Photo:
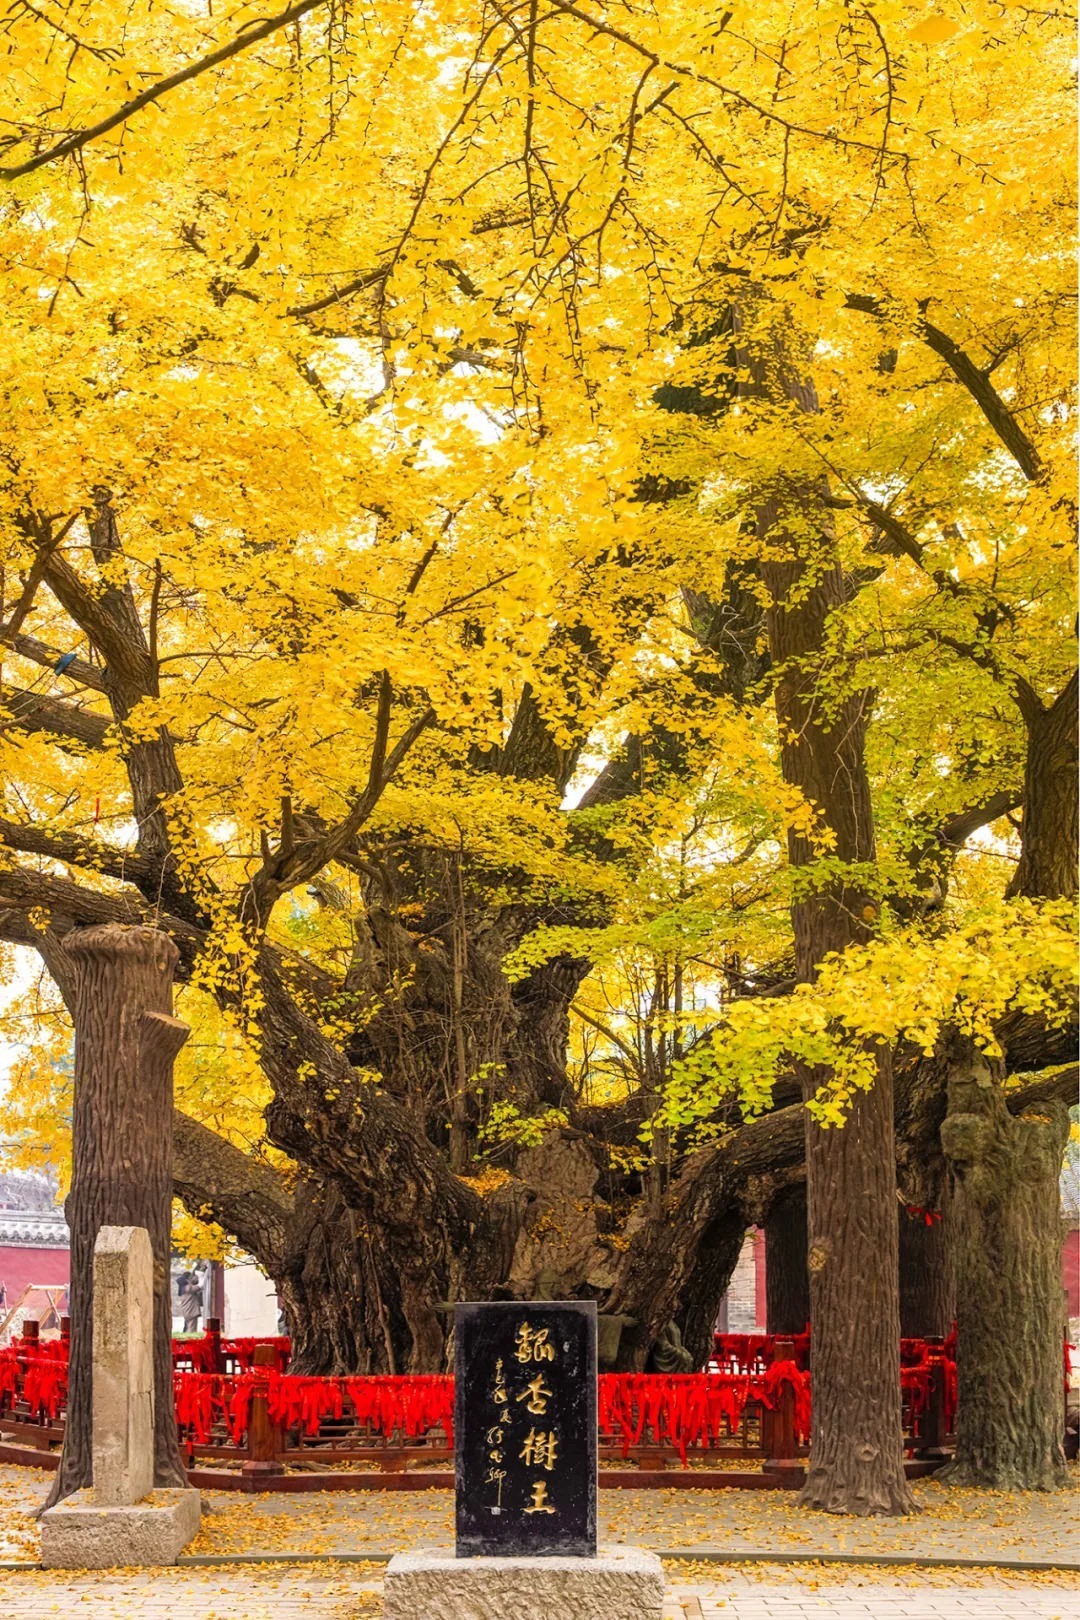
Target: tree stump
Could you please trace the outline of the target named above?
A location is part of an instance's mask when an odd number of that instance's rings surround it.
[[[70,933],[63,946],[70,975],[68,986],[75,1033],[72,1182],[65,1208],[71,1235],[71,1331],[67,1409],[63,1452],[46,1507],[92,1484],[93,1247],[101,1226],[144,1227],[149,1235],[153,1255],[154,1487],[186,1486],[178,1442],[172,1388],[169,1264],[171,1250],[173,1061],[188,1034],[188,1027],[171,1016],[173,979],[179,956],[169,937],[153,928],[109,924]]]

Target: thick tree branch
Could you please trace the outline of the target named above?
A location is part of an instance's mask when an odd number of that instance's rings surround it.
[[[1020,791],[1001,790],[979,803],[946,818],[937,829],[936,837],[939,843],[957,850],[978,830],[1021,806],[1023,802],[1023,795]]]
[[[920,324],[921,335],[930,348],[942,358],[975,401],[990,426],[1009,451],[1029,481],[1037,481],[1043,476],[1043,467],[1036,448],[994,387],[989,373],[979,368],[951,337],[923,319]]]
[[[985,670],[1010,693],[1027,726],[1035,724],[1045,711],[1038,694],[1023,675],[1002,666],[987,641],[969,642],[934,629],[930,638]]]
[[[10,646],[20,655],[41,666],[60,673],[76,683],[101,692],[106,690],[104,674],[102,670],[83,659],[58,651],[37,638],[21,633],[10,635],[0,634],[0,641]],[[64,669],[58,672],[58,666],[63,659]]]
[[[0,628],[0,640],[12,645],[33,606],[38,588],[44,576],[47,561],[73,526],[78,516],[77,512],[72,514],[60,528],[54,530],[52,520],[45,518],[39,520],[30,514],[17,525],[36,543],[36,555],[26,577],[21,594],[6,624]]]
[[[135,852],[110,847],[74,832],[14,823],[0,819],[0,844],[21,852],[40,855],[134,883],[148,880],[153,873],[150,864]]]
[[[52,553],[45,569],[45,582],[74,621],[79,624],[103,658],[105,689],[125,743],[124,753],[138,832],[138,848],[153,867],[144,892],[151,901],[163,895],[170,909],[196,919],[200,914],[193,897],[183,891],[176,878],[165,803],[183,786],[172,739],[164,727],[151,738],[130,739],[123,728],[129,716],[144,698],[158,695],[158,676],[131,586],[126,582],[95,588],[81,577],[60,554]],[[111,568],[123,558],[114,510],[106,490],[94,490],[94,510],[87,520],[93,557],[99,569]]]
[[[189,975],[195,959],[206,937],[204,931],[147,903],[134,889],[120,894],[93,891],[70,880],[16,866],[0,867],[0,937],[21,944],[29,944],[24,920],[31,910],[48,913],[50,931],[61,937],[72,929],[111,922],[129,925],[144,924],[167,931],[181,953],[181,973]]]
[[[105,661],[109,676],[137,690],[140,695],[148,695],[153,689],[155,676],[145,645],[140,645],[128,626],[119,624],[115,612],[111,611],[108,596],[95,591],[62,556],[54,555],[48,559],[45,571],[46,583],[65,610],[90,639]]]
[[[110,719],[87,709],[81,709],[70,703],[16,688],[8,688],[0,693],[0,702],[7,711],[7,717],[0,716],[0,728],[11,726],[28,733],[44,732],[63,740],[75,741],[92,750],[102,747],[110,724]]]
[[[1017,1115],[1026,1109],[1053,1100],[1060,1100],[1070,1107],[1077,1102],[1080,1085],[1080,1066],[1074,1064],[1046,1077],[1035,1080],[1019,1089],[1008,1091],[1005,1095],[1006,1106],[1012,1114]]]
[[[143,108],[159,100],[163,95],[245,50],[324,4],[328,0],[300,0],[284,11],[248,28],[227,44],[153,84],[96,124],[75,132],[54,146],[19,165],[0,168],[0,179],[12,180],[32,172],[56,160],[81,150],[86,145],[124,123]]]
[[[271,1270],[283,1260],[289,1246],[289,1226],[294,1217],[294,1200],[279,1173],[266,1163],[245,1153],[177,1108],[174,1112],[174,1190],[192,1216],[216,1221],[266,1268]]]

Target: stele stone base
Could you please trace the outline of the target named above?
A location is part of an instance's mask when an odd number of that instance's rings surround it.
[[[660,1558],[645,1549],[621,1547],[601,1547],[595,1558],[561,1556],[456,1558],[451,1549],[438,1548],[394,1555],[386,1569],[383,1620],[661,1620],[665,1582]]]
[[[91,1491],[79,1491],[42,1514],[42,1562],[45,1568],[84,1569],[170,1565],[200,1529],[201,1499],[197,1489],[156,1489],[134,1506],[96,1506]]]

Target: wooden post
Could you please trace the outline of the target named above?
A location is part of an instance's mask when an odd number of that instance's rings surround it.
[[[61,1342],[66,1343],[70,1341],[70,1316],[64,1315],[60,1317],[60,1336]]]
[[[802,1471],[804,1465],[798,1457],[795,1433],[795,1391],[789,1382],[784,1382],[777,1391],[777,1404],[774,1410],[762,1414],[769,1420],[763,1425],[766,1454],[764,1469],[771,1472],[797,1470]],[[794,1360],[794,1346],[792,1340],[778,1339],[774,1345],[773,1364]]]
[[[930,1387],[928,1401],[918,1421],[918,1435],[919,1447],[915,1454],[919,1458],[940,1458],[948,1455],[946,1446],[944,1341],[941,1337],[929,1337],[926,1341],[930,1354]]]
[[[39,1343],[40,1327],[40,1322],[36,1319],[26,1318],[23,1323],[22,1336],[23,1342],[35,1344]]]
[[[210,1353],[208,1358],[210,1363],[209,1370],[215,1373],[221,1373],[225,1371],[223,1354],[221,1346],[221,1324],[219,1318],[211,1316],[207,1320],[205,1334]]]
[[[255,1346],[253,1358],[253,1373],[258,1381],[253,1392],[248,1431],[248,1458],[241,1467],[242,1490],[255,1492],[263,1488],[267,1480],[284,1472],[283,1466],[277,1459],[282,1440],[280,1428],[271,1423],[268,1410],[269,1371],[276,1368],[276,1350],[273,1345],[261,1344]]]

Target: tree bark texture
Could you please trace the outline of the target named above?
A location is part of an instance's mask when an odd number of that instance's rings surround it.
[[[766,1324],[768,1332],[774,1334],[802,1333],[810,1322],[810,1289],[807,1265],[807,1199],[805,1183],[795,1183],[777,1196],[768,1213],[764,1224],[766,1279]]]
[[[959,1400],[955,1457],[947,1475],[951,1483],[1001,1490],[1049,1490],[1065,1484],[1063,1362],[1065,1303],[1061,1274],[1060,1174],[1068,1127],[1065,1105],[1054,1099],[1032,1105],[1016,1118],[1010,1111],[992,1064],[973,1050],[958,1049],[941,1141],[953,1172],[957,1291]]]
[[[824,1129],[811,1121],[807,1126],[808,1254],[813,1332],[812,1368],[814,1393],[811,1450],[807,1479],[800,1500],[806,1505],[832,1512],[897,1514],[915,1511],[903,1468],[899,1351],[897,1225],[888,1062],[882,1057],[873,1089],[856,1094],[843,1127]]]
[[[1075,898],[1077,892],[1078,816],[1077,677],[1075,672],[1052,705],[1026,715],[1027,737],[1021,858],[1010,890],[1011,894],[1052,898]]]
[[[877,1076],[870,1092],[857,1092],[843,1128],[823,1129],[806,1115],[806,1162],[814,1391],[811,1451],[803,1504],[834,1512],[900,1514],[915,1509],[904,1474],[901,1429],[897,1234],[891,1054],[882,1047],[876,1053]],[[806,490],[785,511],[771,498],[756,511],[759,537],[774,553],[782,547],[788,558],[761,565],[772,602],[766,615],[772,659],[778,671],[775,694],[784,780],[798,788],[832,835],[831,855],[843,864],[839,875],[804,889],[792,906],[797,978],[809,982],[826,954],[866,940],[878,911],[866,878],[875,859],[872,807],[865,761],[866,692],[827,700],[820,688],[829,617],[845,601],[845,584],[820,500]],[[818,853],[806,835],[790,831],[789,860],[795,870],[812,866]],[[827,1076],[808,1071],[801,1078],[806,1101]]]
[[[901,1337],[948,1337],[955,1317],[955,1291],[949,1209],[935,1208],[932,1213],[941,1214],[941,1219],[928,1221],[922,1213],[911,1215],[901,1206],[899,1216],[899,1272]],[[938,1203],[947,1203],[943,1196]]]
[[[92,1483],[93,1250],[102,1225],[141,1226],[148,1231],[154,1259],[154,1302],[155,1486],[186,1484],[178,1443],[172,1391],[171,1316],[169,1277],[173,1165],[172,1069],[174,1057],[188,1034],[187,1026],[171,1017],[173,977],[179,954],[167,936],[153,929],[109,924],[70,933],[63,946],[75,1034],[72,1183],[65,1207],[71,1235],[71,1335],[68,1402],[63,1452],[47,1506]]]
[[[639,1326],[625,1335],[618,1370],[643,1370],[652,1345],[665,1323],[676,1320],[697,1365],[704,1365],[719,1303],[734,1269],[747,1229],[804,1155],[803,1110],[794,1105],[738,1127],[689,1158],[670,1189],[661,1218],[644,1222],[634,1236],[603,1306],[605,1312],[634,1316]]]
[[[398,1373],[410,1364],[411,1340],[402,1309],[399,1271],[380,1227],[365,1224],[345,1200],[339,1184],[303,1174],[286,1177],[265,1160],[249,1155],[178,1110],[174,1112],[174,1191],[194,1217],[217,1222],[255,1259],[274,1285],[292,1344],[291,1369],[298,1374],[324,1376]]]

